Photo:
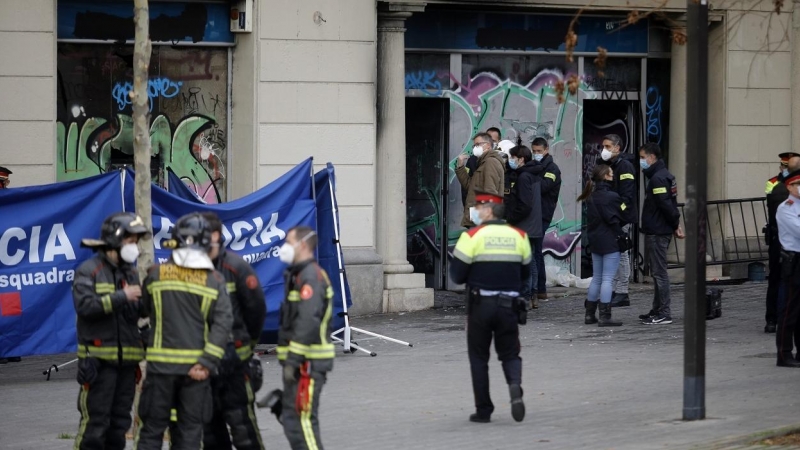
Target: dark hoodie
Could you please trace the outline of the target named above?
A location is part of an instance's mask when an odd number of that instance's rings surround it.
[[[641,233],[648,235],[672,235],[679,226],[681,215],[677,205],[677,185],[674,177],[667,169],[663,160],[659,160],[643,172],[648,180],[646,187],[641,219]]]
[[[511,187],[506,203],[506,219],[508,223],[526,232],[529,238],[536,238],[543,237],[541,182],[539,175],[542,171],[542,165],[532,160],[516,170],[516,181]]]

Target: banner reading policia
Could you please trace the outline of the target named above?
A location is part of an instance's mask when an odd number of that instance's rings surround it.
[[[0,284],[0,357],[73,352],[76,348],[75,319],[71,290],[75,268],[93,255],[91,250],[80,247],[80,238],[99,236],[100,224],[110,214],[124,210],[133,211],[133,181],[130,173],[115,172],[80,180],[50,185],[0,190]],[[313,189],[312,160],[308,159],[274,182],[248,196],[228,203],[209,205],[170,193],[154,185],[152,189],[154,243],[156,247],[156,263],[169,257],[170,251],[160,247],[163,241],[169,239],[172,226],[179,216],[192,211],[213,211],[221,217],[224,225],[224,238],[227,249],[241,255],[251,263],[260,279],[267,298],[268,317],[263,330],[271,332],[277,330],[279,309],[283,296],[283,265],[277,257],[277,250],[283,242],[287,231],[296,225],[307,225],[318,230],[321,243],[334,243],[329,197],[317,198]],[[325,217],[318,218],[315,200],[328,203]],[[337,282],[335,288],[338,299],[336,309],[341,310],[341,289]],[[333,275],[339,272],[337,266],[326,269]]]

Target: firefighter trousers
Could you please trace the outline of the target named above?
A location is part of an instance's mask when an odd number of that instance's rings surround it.
[[[326,380],[326,374],[312,372],[306,387],[302,380],[288,383],[284,380],[282,419],[285,434],[293,450],[322,450],[323,446],[320,437],[318,411],[321,391]],[[302,393],[301,397],[308,399],[306,407],[299,407],[298,402],[298,389]]]
[[[134,444],[134,450],[161,450],[165,431],[170,423],[171,409],[177,410],[177,433],[172,439],[171,450],[196,450],[202,446],[204,424],[212,418],[212,397],[210,380],[196,381],[185,375],[148,374],[143,385],[138,412],[140,424]]]
[[[263,450],[264,446],[258,428],[254,407],[255,396],[250,382],[248,362],[236,362],[224,375],[214,377],[211,381],[214,411],[211,422],[206,424],[204,432],[204,450],[230,450],[233,446],[238,450]],[[230,437],[228,430],[230,426]]]
[[[125,435],[132,423],[131,412],[135,394],[137,365],[124,365],[120,366],[99,360],[95,360],[98,373],[92,382],[82,385],[78,398],[78,409],[81,414],[79,430],[74,443],[74,450],[124,450],[126,443]]]

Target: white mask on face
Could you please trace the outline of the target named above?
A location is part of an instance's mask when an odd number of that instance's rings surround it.
[[[607,149],[604,148],[601,153],[601,157],[603,161],[607,161],[611,159],[613,155],[613,153]]]
[[[534,160],[538,162],[539,162],[543,160],[544,154],[534,154],[533,157]]]
[[[483,221],[479,214],[479,211],[474,207],[470,207],[469,211],[470,219],[475,225],[481,225],[482,221]]]
[[[133,243],[129,243],[122,246],[119,252],[120,258],[124,261],[128,263],[133,264],[137,259],[140,253],[137,244]]]
[[[294,246],[288,243],[284,243],[279,250],[279,260],[285,264],[290,265],[294,262],[295,252]]]
[[[484,152],[483,147],[482,145],[475,145],[473,148],[473,155],[479,158],[481,157]]]

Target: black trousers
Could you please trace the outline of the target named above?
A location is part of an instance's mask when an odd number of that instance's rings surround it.
[[[493,337],[495,342],[495,350],[502,365],[507,384],[521,384],[522,367],[520,353],[519,331],[516,312],[511,308],[499,306],[495,300],[483,298],[481,299],[472,299],[467,322],[467,342],[476,411],[482,417],[489,417],[495,409],[490,397],[488,363],[490,355],[490,348]]]
[[[777,323],[777,306],[780,288],[781,288],[781,265],[780,252],[781,248],[779,240],[776,238],[771,240],[768,251],[769,259],[769,267],[768,286],[766,298],[766,312],[765,319],[767,323]]]
[[[783,280],[784,301],[780,302],[780,310],[778,311],[777,322],[776,342],[779,358],[790,355],[794,347],[794,342],[797,338],[797,326],[800,315],[800,281],[796,280],[800,275],[795,273],[789,280]]]
[[[137,365],[126,365],[120,366],[97,359],[98,374],[91,384],[82,384],[78,399],[78,409],[81,414],[80,426],[75,442],[74,448],[81,450],[99,449],[103,450],[124,450],[126,443],[125,434],[130,428],[132,422],[131,413],[135,394]]]
[[[205,450],[230,450],[234,445],[237,450],[263,450],[264,448],[257,424],[254,408],[255,395],[250,384],[249,367],[247,362],[236,361],[224,373],[212,378],[211,383],[213,395],[213,415],[211,421],[205,425],[203,442]],[[227,428],[230,427],[230,436]]]
[[[143,386],[138,410],[140,425],[134,444],[136,450],[162,450],[164,432],[169,427],[171,410],[175,408],[177,412],[177,434],[173,436],[171,450],[195,450],[201,448],[203,439],[203,427],[212,417],[212,397],[210,380],[196,381],[185,375],[169,375],[148,373]]]
[[[318,414],[321,392],[326,380],[326,374],[312,372],[308,385],[305,389],[307,397],[310,401],[306,408],[298,408],[297,401],[298,389],[302,389],[299,382],[288,383],[284,381],[283,397],[282,399],[283,407],[281,415],[284,431],[292,450],[322,450],[323,446],[321,441]]]

